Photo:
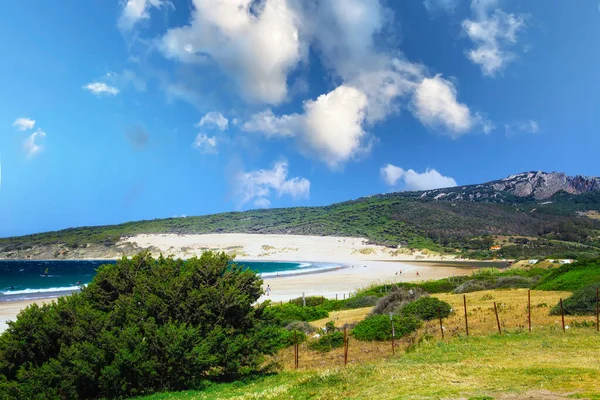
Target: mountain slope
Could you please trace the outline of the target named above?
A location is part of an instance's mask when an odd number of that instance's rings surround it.
[[[77,228],[20,237],[0,239],[0,251],[7,257],[17,257],[20,251],[39,246],[57,245],[67,248],[76,248],[97,246],[112,247],[121,237],[142,233],[175,233],[179,234],[224,233],[258,233],[364,237],[375,243],[393,246],[400,244],[418,248],[453,251],[457,249],[465,251],[486,250],[493,241],[479,239],[487,235],[524,236],[552,241],[574,242],[564,248],[578,244],[595,248],[600,245],[600,220],[587,217],[589,211],[600,211],[600,178],[572,177],[557,173],[529,172],[483,184],[416,192],[399,192],[372,196],[323,207],[306,207],[235,212],[196,217],[176,218],[125,223],[121,225]]]

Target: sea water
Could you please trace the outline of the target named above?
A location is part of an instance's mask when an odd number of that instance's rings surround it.
[[[96,273],[96,269],[105,264],[115,264],[115,260],[53,260],[49,261],[31,260],[0,260],[0,301],[10,301],[60,296],[78,290],[82,286],[90,282]],[[256,271],[264,278],[315,272],[336,266],[315,263],[281,262],[236,261],[237,264]]]

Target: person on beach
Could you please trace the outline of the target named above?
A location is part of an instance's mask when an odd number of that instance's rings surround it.
[[[270,285],[267,285],[266,291],[266,295],[269,296],[270,296],[270,294],[271,290]]]

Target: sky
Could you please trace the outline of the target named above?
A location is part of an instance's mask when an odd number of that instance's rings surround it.
[[[518,172],[540,170],[599,177],[600,119],[600,5],[599,1],[423,0],[407,1],[373,0],[63,0],[59,2],[22,0],[4,3],[0,23],[0,237],[83,226],[112,224],[135,220],[189,216],[250,209],[324,205],[379,193],[447,187],[492,181]]]

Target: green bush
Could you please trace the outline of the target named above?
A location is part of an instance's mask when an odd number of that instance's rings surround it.
[[[597,288],[600,288],[600,283],[589,285],[575,292],[569,297],[563,300],[564,315],[595,315],[596,311],[596,292]],[[551,309],[550,315],[560,315],[561,311],[560,306],[560,302]]]
[[[314,307],[308,306],[304,307],[293,304],[284,304],[282,305],[269,307],[267,310],[267,314],[277,322],[280,326],[284,326],[294,321],[313,321],[325,318],[329,316],[329,314],[323,307]]]
[[[421,297],[429,295],[422,289],[417,287],[412,288],[398,287],[394,287],[392,291],[380,299],[378,301],[371,313],[373,315],[379,315],[377,314],[387,315],[390,313],[397,313],[404,305]]]
[[[352,331],[352,334],[356,339],[364,341],[379,341],[390,340],[392,336],[392,331],[389,315],[375,315],[367,318],[356,325]],[[395,338],[399,338],[418,329],[422,325],[422,321],[412,316],[406,317],[400,317],[396,315],[393,317],[395,334]]]
[[[316,340],[309,342],[308,345],[309,348],[320,352],[327,352],[332,350],[335,348],[339,348],[343,346],[344,342],[344,338],[343,333],[338,331],[323,336]]]
[[[311,296],[303,298],[299,297],[300,298],[291,299],[289,303],[298,306],[304,306],[304,301],[306,302],[305,306],[315,307],[318,306],[323,305],[327,300],[325,297],[321,296]]]
[[[448,317],[451,312],[451,305],[434,297],[423,297],[415,301],[409,303],[403,307],[401,311],[404,316],[413,316],[428,321],[428,320],[437,319],[440,314],[442,318]]]
[[[379,298],[376,296],[360,296],[358,297],[354,297],[347,300],[344,305],[344,309],[353,309],[370,307],[374,306],[377,302]]]
[[[591,259],[576,262],[572,264],[566,264],[559,267],[551,269],[548,274],[541,279],[533,288],[540,290],[575,291],[594,283],[600,283],[600,259]]]
[[[131,259],[123,258],[114,265],[102,265],[90,284],[80,292],[42,306],[33,305],[22,311],[0,337],[0,392],[7,398],[109,398],[133,396],[167,390],[178,390],[201,387],[206,381],[236,380],[259,372],[265,369],[265,354],[272,354],[286,342],[289,332],[269,325],[264,306],[253,306],[262,293],[261,280],[257,274],[230,263],[231,259],[224,254],[205,253],[200,257],[185,261],[166,258],[153,259],[148,253],[141,253]]]

